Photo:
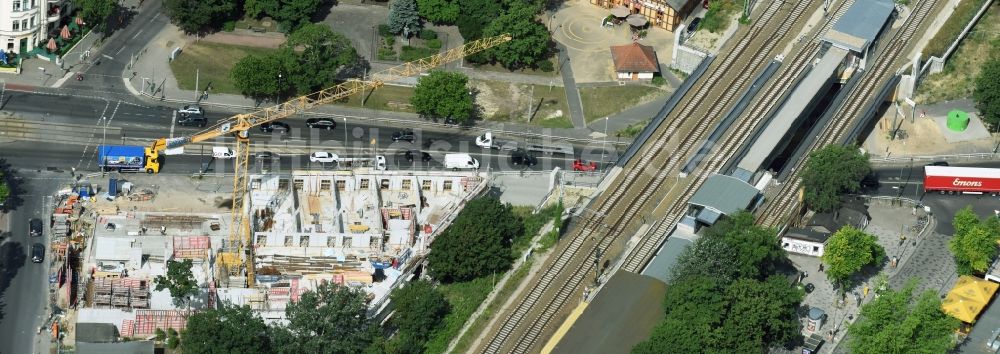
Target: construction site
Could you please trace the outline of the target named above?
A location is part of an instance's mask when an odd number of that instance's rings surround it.
[[[287,304],[324,281],[366,290],[372,316],[386,305],[390,290],[409,279],[422,262],[438,231],[446,227],[468,200],[484,192],[488,183],[478,172],[433,172],[379,171],[363,168],[349,171],[301,171],[288,174],[250,175],[242,214],[249,225],[251,263],[234,256],[231,178],[197,178],[129,175],[129,182],[113,176],[85,178],[59,193],[53,201],[52,248],[56,263],[50,278],[53,306],[58,309],[48,325],[64,344],[72,345],[74,329],[78,324],[114,324],[120,338],[152,338],[158,329],[183,331],[188,314],[223,303],[250,306],[268,322],[283,321]],[[167,261],[192,260],[192,272],[199,287],[199,293],[186,301],[175,301],[167,289],[156,291],[155,277],[167,274]]]

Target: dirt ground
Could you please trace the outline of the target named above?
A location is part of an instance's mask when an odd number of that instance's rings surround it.
[[[216,43],[236,45],[265,48],[277,48],[286,42],[283,33],[256,33],[246,30],[236,30],[233,32],[220,32],[207,35],[201,40]]]
[[[565,92],[562,87],[545,87],[536,85],[533,93],[529,84],[510,83],[506,82],[473,80],[469,84],[477,91],[476,102],[481,109],[484,117],[495,120],[508,120],[514,122],[527,122],[528,107],[535,103],[533,119],[538,120],[557,119],[566,116],[568,111],[565,101]]]
[[[902,108],[902,115],[896,118],[903,121],[899,128],[906,136],[902,139],[890,140],[891,134],[891,125],[895,115],[895,110],[890,107],[881,118],[882,123],[878,123],[864,144],[864,148],[873,156],[883,157],[904,156],[926,156],[977,153],[991,151],[995,140],[989,138],[952,143],[947,142],[942,134],[940,126],[930,117],[920,118],[918,112],[912,124],[910,118],[910,111],[907,106]]]

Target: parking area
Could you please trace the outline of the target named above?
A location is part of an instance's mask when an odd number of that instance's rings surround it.
[[[602,27],[602,20],[610,14],[610,10],[593,5],[584,0],[566,1],[551,19],[547,19],[546,23],[552,30],[554,39],[566,47],[576,82],[582,83],[614,81],[614,72],[609,46],[632,43],[632,34],[628,24],[623,24],[618,26]],[[648,28],[646,37],[638,41],[642,44],[652,46],[656,51],[661,70],[665,70],[670,61],[673,48],[673,33],[657,28]]]

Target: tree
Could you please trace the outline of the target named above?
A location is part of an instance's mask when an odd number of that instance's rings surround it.
[[[499,16],[504,10],[503,4],[494,0],[461,0],[459,6],[461,15],[455,21],[456,26],[458,27],[461,35],[466,41],[470,41],[481,38],[483,29],[491,22]]]
[[[276,13],[279,6],[279,0],[245,0],[243,6],[245,16],[252,18],[259,19],[266,15]]]
[[[487,55],[509,69],[514,70],[534,65],[538,61],[543,59],[549,54],[550,42],[550,35],[544,25],[535,20],[535,15],[538,11],[538,7],[529,5],[516,5],[494,20],[482,31],[485,38],[509,33],[513,38],[509,41],[486,50]]]
[[[282,23],[286,29],[291,32],[310,24],[311,19],[324,0],[276,0],[277,6],[268,13],[276,20]]]
[[[781,276],[772,276],[763,281],[745,278],[727,285],[709,277],[693,277],[675,283],[668,287],[664,307],[667,311],[665,319],[654,330],[651,338],[633,348],[633,353],[744,353],[763,352],[770,347],[790,343],[798,334],[798,323],[796,309],[803,295],[798,289],[791,287]]]
[[[0,206],[3,206],[10,195],[10,187],[9,187],[4,173],[0,171]]]
[[[77,0],[73,3],[79,11],[83,20],[88,23],[99,24],[104,23],[107,18],[113,14],[117,7],[117,2],[113,0]]]
[[[433,23],[442,25],[453,24],[458,17],[459,16],[460,8],[459,4],[453,0],[417,0],[417,6],[420,16]]]
[[[982,113],[982,119],[994,127],[1000,125],[1000,55],[995,54],[991,56],[983,66],[979,75],[975,81],[975,87],[973,93],[973,99],[975,100],[977,109]]]
[[[949,249],[952,253],[956,263],[958,273],[965,275],[985,272],[998,253],[996,241],[1000,236],[1000,228],[995,217],[991,217],[985,222],[980,220],[969,206],[958,211],[953,220],[953,224],[955,231],[953,238],[949,241]]]
[[[264,321],[247,306],[223,305],[216,309],[210,309],[193,313],[187,319],[187,323],[184,333],[183,349],[185,353],[266,353],[271,351],[268,333],[268,328]]]
[[[438,328],[449,309],[449,305],[443,294],[435,288],[430,282],[421,280],[412,282],[393,291],[390,298],[395,308],[395,313],[391,319],[401,333],[411,337],[420,343],[420,348],[433,331]]]
[[[237,61],[229,73],[235,87],[239,89],[244,96],[251,97],[258,100],[271,99],[277,99],[278,95],[288,91],[292,84],[292,79],[279,80],[279,75],[290,78],[292,73],[298,72],[298,59],[290,49],[284,49],[273,53],[261,55],[251,54]]]
[[[196,295],[199,289],[198,285],[191,270],[193,264],[191,259],[186,259],[180,262],[171,260],[167,262],[167,271],[166,276],[159,275],[154,278],[155,288],[156,291],[169,290],[171,296],[176,304],[183,304],[189,301],[190,296]]]
[[[451,282],[464,281],[506,270],[510,267],[512,260],[510,249],[512,239],[521,232],[522,224],[518,217],[514,214],[510,205],[503,204],[496,198],[482,197],[469,201],[452,224],[438,236],[428,257],[430,275],[443,282]]]
[[[419,78],[414,94],[411,98],[411,103],[417,112],[423,116],[451,118],[461,123],[469,119],[473,111],[473,103],[467,87],[468,79],[464,74],[456,72],[432,71],[429,75]]]
[[[841,203],[840,197],[841,193],[853,193],[860,189],[862,179],[872,171],[866,155],[862,154],[857,147],[851,146],[829,145],[821,149],[810,153],[803,172],[804,199],[807,205],[815,211],[828,212],[838,209]]]
[[[850,226],[844,226],[830,237],[822,255],[822,261],[827,264],[826,275],[843,290],[850,277],[866,266],[880,262],[885,258],[884,248],[878,244],[875,236],[863,232]]]
[[[359,63],[359,58],[349,39],[343,35],[333,31],[327,24],[307,24],[288,35],[285,47],[295,51],[301,51],[298,57],[298,69],[291,74],[292,82],[301,94],[309,93],[327,86],[336,80],[338,76]]]
[[[420,30],[421,26],[419,14],[415,0],[394,0],[390,6],[389,12],[387,16],[387,24],[391,32],[395,34],[403,34],[406,38]]]
[[[367,312],[366,293],[360,289],[355,289],[330,282],[323,282],[314,289],[303,293],[298,301],[287,304],[285,313],[289,323],[286,327],[274,329],[274,348],[280,353],[339,353],[350,354],[364,352],[375,337],[373,333],[375,328],[368,319]]]
[[[848,327],[850,335],[849,347],[853,353],[947,353],[954,347],[953,333],[959,326],[959,321],[941,311],[941,302],[934,291],[929,290],[920,295],[915,304],[913,296],[914,282],[910,283],[899,291],[888,289],[870,302],[862,306],[859,318]]]
[[[714,225],[690,247],[682,252],[672,270],[671,278],[676,279],[692,276],[704,276],[719,279],[727,284],[740,278],[765,279],[781,265],[787,263],[787,255],[776,240],[776,231],[755,225],[752,214],[745,212],[736,213]]]
[[[236,6],[236,2],[232,0],[164,0],[163,5],[167,14],[171,18],[171,22],[176,25],[187,34],[201,34],[213,29],[217,28],[224,22],[232,18],[235,14]]]

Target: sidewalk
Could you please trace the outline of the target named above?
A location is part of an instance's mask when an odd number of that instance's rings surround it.
[[[62,57],[62,66],[54,62],[34,57],[27,58],[22,61],[22,70],[20,74],[12,74],[4,73],[0,74],[0,80],[7,84],[17,86],[37,86],[58,88],[66,81],[73,77],[74,71],[89,62],[84,53],[92,49],[99,41],[102,34],[92,30]]]

